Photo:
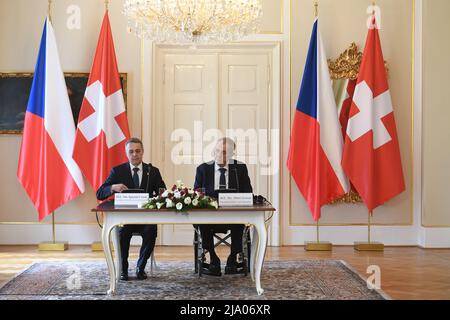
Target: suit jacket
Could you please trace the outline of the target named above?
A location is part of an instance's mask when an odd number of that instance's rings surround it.
[[[228,189],[235,189],[239,192],[253,192],[253,191],[250,179],[248,175],[248,170],[246,164],[233,159],[229,162],[228,183]],[[210,160],[210,162],[204,163],[197,167],[195,181],[194,185],[194,189],[200,188],[204,188],[207,196],[217,197],[217,193],[215,190],[215,162]]]
[[[132,176],[129,162],[127,162],[113,168],[104,183],[100,187],[97,191],[96,195],[98,200],[103,200],[111,196],[113,193],[111,190],[111,186],[114,184],[118,184],[122,183],[131,189],[135,188]],[[151,195],[155,192],[158,193],[160,188],[167,188],[161,176],[159,169],[155,167],[150,164],[143,163],[143,173],[140,188],[143,189]]]

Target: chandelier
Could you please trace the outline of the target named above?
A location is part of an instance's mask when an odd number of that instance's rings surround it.
[[[168,43],[217,43],[235,41],[247,35],[257,32],[262,12],[260,0],[125,0],[123,13],[127,16],[129,30],[140,37],[153,40],[157,42]]]

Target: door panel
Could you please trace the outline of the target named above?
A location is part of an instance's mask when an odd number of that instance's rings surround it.
[[[167,181],[167,185],[171,187],[178,179],[188,186],[193,186],[196,168],[202,159],[202,147],[194,146],[196,129],[200,123],[204,129],[217,127],[217,55],[201,55],[167,54],[164,59],[165,66],[164,71],[164,101],[161,107],[164,108],[164,129],[165,151],[164,171]],[[178,225],[164,226],[162,244],[168,245],[175,244],[192,244],[193,230],[192,226]]]
[[[155,125],[164,132],[163,144],[164,154],[162,165],[166,182],[169,188],[177,180],[181,180],[188,186],[193,186],[196,167],[201,163],[212,159],[206,148],[216,137],[203,135],[209,129],[219,129],[221,133],[229,135],[236,140],[238,148],[236,154],[238,160],[247,163],[251,180],[255,194],[268,195],[268,176],[260,176],[258,151],[269,150],[258,145],[268,143],[269,113],[269,54],[252,54],[248,53],[234,54],[192,54],[184,52],[179,54],[165,53],[161,59],[164,64],[164,73],[158,81],[164,89],[155,93],[161,96],[158,113],[163,114],[164,123]],[[189,225],[163,225],[162,245],[192,245],[193,228]],[[235,128],[234,135],[226,130]]]

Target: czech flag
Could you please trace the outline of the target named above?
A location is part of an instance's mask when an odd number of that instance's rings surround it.
[[[39,221],[56,209],[84,192],[84,183],[80,169],[73,159],[72,154],[75,136],[75,126],[63,73],[61,68],[54,33],[51,23],[47,17],[44,27],[31,90],[27,107],[17,173],[18,178],[39,213]]]
[[[320,218],[321,207],[347,192],[349,188],[349,184],[341,166],[343,142],[340,126],[338,120],[336,104],[333,92],[324,48],[318,27],[318,18],[314,23],[298,101],[293,123],[287,165],[300,191],[307,202],[315,222]]]

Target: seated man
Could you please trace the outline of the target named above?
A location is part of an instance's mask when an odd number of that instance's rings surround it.
[[[98,200],[103,200],[111,196],[115,193],[121,192],[128,189],[143,189],[151,195],[155,192],[158,193],[160,188],[166,188],[165,184],[158,169],[150,164],[142,163],[144,151],[142,141],[136,138],[131,138],[126,142],[125,149],[129,161],[113,168],[108,177],[103,184],[97,191],[96,195]],[[133,233],[140,233],[143,239],[136,270],[137,279],[142,280],[147,278],[146,274],[144,270],[148,259],[153,251],[157,235],[157,225],[126,225],[119,229],[121,252],[121,259],[122,267],[121,280],[128,281],[128,259],[130,243]]]
[[[235,160],[231,159],[235,150],[236,146],[233,140],[229,138],[222,138],[217,141],[214,151],[214,161],[204,163],[197,167],[194,188],[195,189],[201,188],[205,190],[206,195],[210,196],[217,197],[217,190],[224,189],[234,189],[238,192],[252,192],[252,188],[246,165]],[[209,251],[210,257],[210,264],[208,269],[203,273],[209,275],[221,276],[220,260],[214,249],[214,244],[213,235],[215,226],[225,227],[231,230],[231,252],[227,260],[225,270],[225,274],[231,274],[238,273],[237,260],[237,254],[242,252],[242,240],[244,225],[199,225],[200,230],[203,242],[203,248]]]

